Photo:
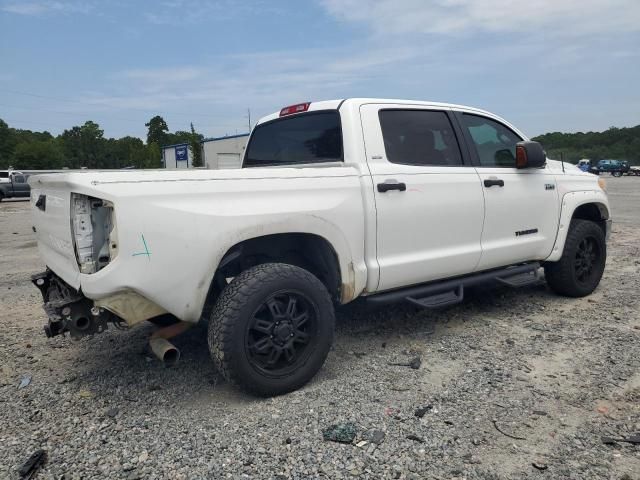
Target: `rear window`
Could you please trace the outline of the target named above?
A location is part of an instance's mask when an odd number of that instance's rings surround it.
[[[281,118],[256,127],[248,145],[243,167],[275,166],[343,161],[343,149],[340,117],[338,111],[324,111],[302,114],[287,118]]]
[[[0,178],[8,178],[9,176],[8,172],[0,172]]]

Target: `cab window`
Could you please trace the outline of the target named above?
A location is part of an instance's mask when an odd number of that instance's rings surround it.
[[[243,167],[280,166],[343,161],[343,150],[341,126],[339,113],[333,110],[327,111],[311,112],[277,119],[257,126],[251,136],[247,149]]]
[[[406,110],[389,109],[379,111],[379,118],[388,162],[400,164],[423,166],[459,166],[463,164],[459,146],[451,124],[445,112],[410,109]]]
[[[516,167],[516,144],[523,140],[511,130],[502,124],[494,120],[485,117],[464,113],[461,118],[463,128],[467,130],[477,153],[480,166],[491,167]]]

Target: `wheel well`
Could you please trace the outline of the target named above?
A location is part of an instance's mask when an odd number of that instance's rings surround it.
[[[246,240],[235,245],[226,252],[219,264],[209,289],[203,312],[203,317],[207,318],[217,298],[227,284],[227,279],[233,278],[243,271],[260,264],[269,263],[284,263],[301,267],[313,274],[325,285],[334,301],[339,302],[341,290],[341,276],[338,257],[330,243],[325,239],[317,235],[305,233],[287,233],[267,235]]]
[[[593,221],[603,229],[603,233],[606,230],[605,221],[608,217],[608,213],[604,205],[595,203],[588,203],[579,206],[574,212],[571,219],[580,219]]]

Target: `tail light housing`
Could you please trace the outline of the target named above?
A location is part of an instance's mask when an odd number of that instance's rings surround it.
[[[86,274],[90,274],[99,271],[112,261],[117,256],[117,244],[113,204],[108,201],[80,194],[73,193],[71,199],[71,225],[74,243],[74,248],[80,272]]]

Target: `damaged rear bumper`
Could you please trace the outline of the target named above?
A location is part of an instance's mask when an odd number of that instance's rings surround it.
[[[43,308],[48,317],[48,322],[43,328],[48,338],[68,332],[74,338],[100,333],[107,329],[108,322],[119,324],[123,321],[106,309],[94,306],[93,301],[85,297],[50,270],[31,276],[31,281],[41,292],[44,303]]]

